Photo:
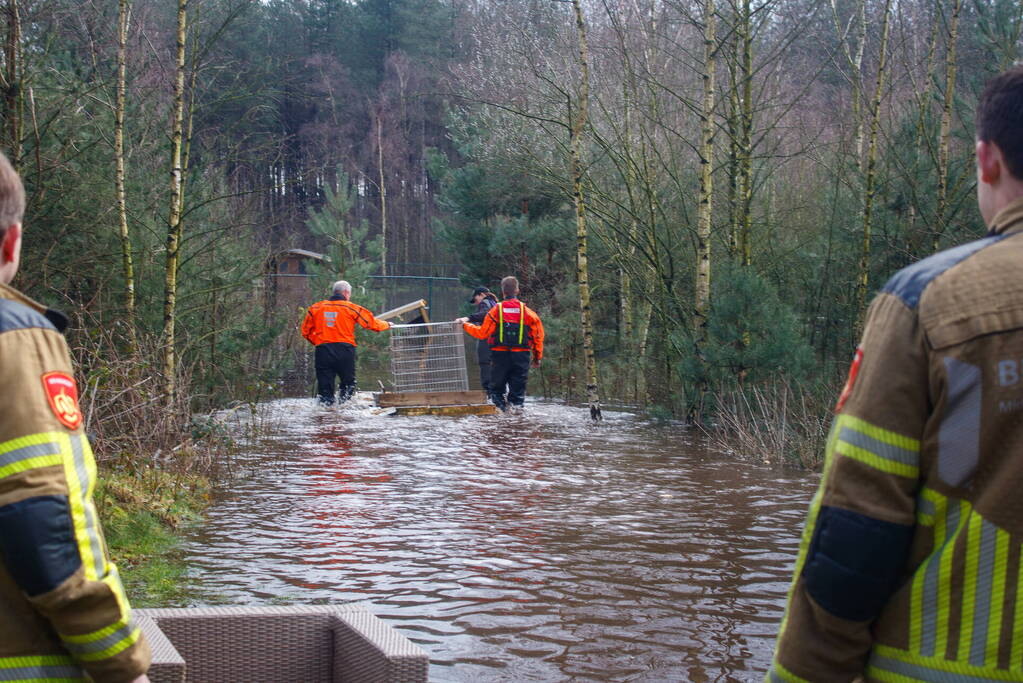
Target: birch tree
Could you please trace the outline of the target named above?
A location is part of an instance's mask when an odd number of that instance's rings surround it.
[[[164,397],[168,407],[173,406],[176,398],[176,385],[177,363],[175,340],[176,307],[178,284],[179,251],[183,232],[183,214],[184,180],[183,166],[186,45],[188,0],[178,0],[176,43],[175,80],[171,128],[170,199],[169,215],[167,227],[162,343],[163,349]]]
[[[593,329],[589,282],[587,232],[585,202],[583,191],[582,138],[587,120],[590,81],[589,70],[589,58],[585,20],[579,0],[572,0],[577,36],[578,56],[580,72],[580,88],[574,115],[571,119],[570,142],[570,169],[577,230],[577,271],[582,327],[584,360],[586,375],[586,390],[591,419],[597,421],[602,420],[593,338]]]
[[[696,389],[696,396],[689,406],[688,417],[689,422],[699,422],[707,388],[706,348],[708,341],[708,318],[710,311],[711,279],[711,241],[713,198],[713,160],[716,125],[714,120],[716,37],[714,0],[704,0],[704,17],[702,95],[700,110],[700,125],[701,129],[699,154],[700,181],[698,194],[696,273],[694,304],[694,352],[701,370]]]
[[[124,133],[126,102],[126,81],[127,41],[131,9],[129,0],[119,0],[117,40],[118,40],[116,90],[114,117],[115,187],[124,284],[125,324],[128,330],[130,347],[133,353],[137,348],[135,322],[136,314],[134,266],[132,252],[132,242],[129,231],[125,183],[125,166]]]

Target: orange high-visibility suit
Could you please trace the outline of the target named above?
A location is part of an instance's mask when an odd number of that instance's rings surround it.
[[[319,400],[328,406],[334,402],[334,380],[337,375],[340,380],[339,395],[342,402],[353,396],[356,387],[355,368],[356,354],[355,327],[357,323],[365,329],[380,332],[390,328],[390,323],[376,319],[369,310],[336,294],[329,299],[315,303],[309,308],[302,325],[302,335],[315,346],[315,362]]]

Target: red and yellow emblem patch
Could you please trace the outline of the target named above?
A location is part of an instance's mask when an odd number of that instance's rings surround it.
[[[42,382],[51,408],[59,421],[65,426],[73,430],[82,424],[83,418],[78,402],[77,388],[73,378],[66,373],[58,372],[52,372],[42,375]]]
[[[863,356],[862,348],[857,348],[849,372],[847,380],[838,400],[834,411],[836,414],[841,412],[841,411],[852,392],[858,373]]]

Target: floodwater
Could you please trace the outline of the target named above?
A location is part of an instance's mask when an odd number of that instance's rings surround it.
[[[708,452],[695,434],[678,425],[659,424],[622,412],[607,412],[601,425],[590,425],[587,409],[529,401],[524,416],[406,417],[375,415],[366,408],[322,409],[307,399],[287,399],[263,405],[263,424],[271,427],[237,458],[235,477],[211,507],[208,522],[186,539],[185,554],[203,602],[226,604],[314,604],[359,601],[430,654],[430,681],[759,681],[768,667],[814,478]]]

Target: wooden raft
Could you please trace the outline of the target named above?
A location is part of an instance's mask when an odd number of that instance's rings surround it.
[[[394,408],[397,415],[481,415],[496,414],[497,408],[488,401],[486,393],[482,391],[448,391],[446,392],[387,392],[375,394],[376,403],[379,407]]]

